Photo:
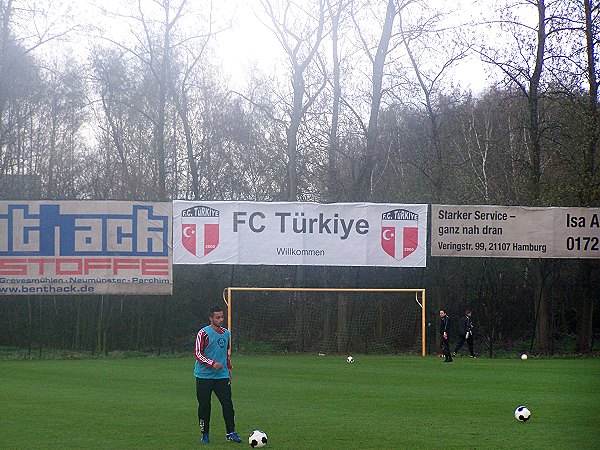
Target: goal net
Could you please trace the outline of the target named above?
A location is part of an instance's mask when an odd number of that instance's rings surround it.
[[[228,327],[231,331],[232,349],[235,353],[305,353],[420,354],[425,357],[425,289],[349,289],[327,288],[255,288],[231,287],[225,289],[223,296],[228,308]]]

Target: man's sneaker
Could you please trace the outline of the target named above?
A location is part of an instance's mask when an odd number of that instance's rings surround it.
[[[473,358],[477,358],[477,356],[476,355],[472,355],[469,357]]]
[[[207,433],[202,433],[201,443],[204,444],[209,444],[209,434]]]
[[[455,357],[457,356],[457,353],[456,352],[452,352],[452,356]]]
[[[238,436],[236,432],[234,432],[226,434],[226,440],[238,443],[242,443],[242,439]]]

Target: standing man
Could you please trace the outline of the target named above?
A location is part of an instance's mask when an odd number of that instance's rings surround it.
[[[194,373],[196,380],[196,391],[198,403],[198,416],[199,424],[202,435],[201,444],[209,444],[209,432],[211,409],[211,396],[213,391],[221,404],[226,430],[226,440],[238,443],[242,441],[235,431],[234,410],[231,390],[230,331],[222,327],[224,319],[223,307],[215,306],[209,310],[209,318],[210,324],[199,330],[195,343],[195,368]]]
[[[449,348],[449,317],[444,310],[440,310],[439,314],[441,319],[439,332],[440,334],[440,342],[443,354],[445,355],[445,362],[452,362],[452,359]]]
[[[471,310],[466,310],[465,315],[459,322],[459,340],[453,353],[454,357],[466,341],[468,345],[469,351],[472,358],[476,358],[473,348],[473,335],[472,314]]]

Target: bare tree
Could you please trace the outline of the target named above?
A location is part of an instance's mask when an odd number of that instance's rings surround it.
[[[140,0],[132,13],[106,12],[111,19],[131,23],[131,43],[107,36],[103,37],[105,41],[121,49],[124,57],[131,58],[131,68],[138,64],[143,78],[137,82],[140,88],[139,93],[146,97],[132,103],[130,107],[136,109],[151,126],[152,137],[146,151],[150,150],[152,155],[152,167],[156,175],[156,198],[163,200],[170,198],[178,191],[180,182],[189,179],[194,198],[200,198],[200,176],[198,162],[198,149],[202,144],[197,140],[192,117],[194,113],[191,107],[197,92],[202,90],[202,69],[211,65],[205,64],[206,52],[212,37],[217,31],[213,30],[212,1],[206,8],[194,9],[195,5],[186,0],[155,0],[146,3]],[[125,154],[114,141],[119,155]],[[181,156],[186,164],[181,168]]]
[[[549,34],[557,32],[553,27],[552,16],[547,17],[547,8],[545,0],[527,0],[524,4],[528,6],[530,14],[534,8],[536,18],[535,23],[529,24],[519,20],[520,3],[503,5],[505,17],[493,22],[499,25],[502,31],[501,36],[515,43],[509,52],[505,46],[501,49],[492,47],[480,47],[479,52],[483,61],[496,67],[505,75],[507,84],[516,87],[527,100],[528,104],[527,130],[529,141],[527,148],[527,166],[530,173],[528,199],[521,199],[521,204],[539,205],[541,200],[541,190],[543,143],[543,118],[540,113],[541,101],[544,94],[543,83],[543,70],[547,57],[547,41]],[[511,8],[515,9],[516,13],[512,14]]]
[[[423,2],[409,2],[401,5],[398,12],[399,22],[400,38],[408,59],[420,93],[420,101],[425,109],[430,125],[430,141],[433,148],[434,159],[429,160],[429,167],[422,172],[428,174],[434,189],[433,201],[443,201],[443,197],[446,192],[445,185],[447,181],[448,165],[453,158],[448,158],[440,134],[438,99],[444,92],[440,85],[444,82],[448,71],[458,62],[467,56],[471,46],[458,36],[460,29],[446,30],[442,25],[443,14],[432,8],[428,8]],[[412,16],[412,23],[407,23],[406,16]],[[418,9],[425,12],[418,14],[414,9]]]
[[[598,110],[598,97],[599,75],[596,63],[597,51],[600,46],[600,20],[599,16],[600,6],[597,2],[594,3],[590,0],[583,0],[584,5],[586,54],[587,58],[587,79],[589,86],[589,95],[586,126],[587,147],[584,151],[584,166],[588,188],[584,190],[584,204],[589,205],[598,204],[600,187],[597,181],[600,168],[597,159],[597,150],[600,137],[600,120]],[[583,278],[586,288],[578,310],[577,333],[577,343],[576,350],[582,352],[592,351],[593,331],[594,293],[588,287],[592,285],[593,267],[591,263],[584,265]]]
[[[366,146],[355,182],[353,196],[356,200],[371,200],[373,173],[377,156],[378,134],[379,134],[378,121],[382,99],[384,93],[383,88],[384,70],[393,32],[393,26],[397,11],[395,1],[387,0],[384,18],[377,44],[373,49],[363,34],[356,15],[353,16],[364,51],[371,64],[371,92],[368,123],[364,129],[366,140]]]
[[[546,59],[547,41],[550,34],[557,32],[553,27],[553,18],[548,12],[545,0],[528,0],[525,3],[531,10],[535,10],[537,19],[531,26],[518,19],[516,12],[512,14],[511,6],[515,10],[519,4],[509,5],[506,11],[507,16],[497,22],[515,44],[513,52],[503,56],[498,49],[481,48],[480,52],[482,59],[500,69],[505,76],[508,84],[516,87],[527,100],[528,108],[528,117],[526,123],[527,137],[527,155],[526,166],[529,170],[527,199],[522,199],[520,203],[535,206],[540,205],[542,200],[541,193],[544,120],[540,112],[542,97],[544,93],[543,78],[543,70]],[[535,334],[536,344],[542,352],[551,352],[552,337],[550,301],[548,294],[549,284],[549,266],[544,260],[531,261],[535,276],[534,305],[536,312]]]
[[[600,52],[600,5],[590,0],[578,0],[565,4],[558,18],[563,39],[571,45],[563,45],[565,52],[552,61],[557,67],[553,68],[556,82],[568,93],[573,105],[573,113],[577,118],[577,125],[573,126],[570,116],[564,126],[566,136],[581,136],[579,145],[573,145],[573,138],[569,139],[569,148],[565,148],[564,154],[571,156],[564,159],[578,172],[579,176],[574,178],[576,197],[574,201],[579,205],[588,207],[597,205],[600,201],[600,165],[598,159],[598,144],[600,137],[600,115],[598,109],[598,90],[600,74],[597,65],[598,50]],[[591,291],[593,272],[597,267],[596,261],[581,260],[579,270],[579,275],[584,287],[577,303],[577,335],[576,350],[580,352],[589,352],[592,348],[594,303],[594,292]],[[588,90],[582,95],[580,86],[587,86]],[[575,128],[581,132],[574,133]]]
[[[163,15],[160,21],[159,34],[155,35],[155,29],[145,15],[141,0],[138,1],[139,20],[143,28],[143,34],[145,38],[142,49],[135,54],[146,63],[158,85],[157,100],[157,114],[155,123],[156,155],[156,163],[158,170],[158,200],[167,200],[166,175],[166,163],[167,151],[165,147],[166,107],[169,90],[170,67],[172,63],[172,40],[175,26],[184,12],[188,0],[181,0],[178,4],[170,0],[155,0]]]
[[[322,64],[317,56],[323,37],[325,22],[325,5],[324,0],[317,0],[313,3],[299,2],[292,0],[285,0],[281,6],[270,0],[260,0],[270,21],[270,28],[278,39],[287,56],[290,65],[292,93],[291,104],[287,112],[288,118],[286,125],[286,150],[288,161],[288,201],[294,201],[298,200],[298,133],[305,116],[321,92],[325,88],[326,82],[325,76],[315,86],[307,85],[306,75],[311,64]]]
[[[327,9],[331,24],[332,62],[333,66],[331,83],[333,87],[331,126],[328,149],[328,171],[327,194],[329,200],[333,200],[338,187],[337,180],[337,161],[339,150],[339,138],[338,134],[341,96],[341,84],[339,46],[339,39],[340,22],[342,14],[348,4],[342,0],[338,0],[335,4],[330,0],[326,0]]]
[[[31,166],[34,162],[26,156],[25,148],[28,144],[24,132],[31,133],[38,124],[41,104],[45,102],[43,97],[45,88],[45,67],[52,67],[52,62],[40,65],[36,59],[36,51],[64,37],[77,28],[72,22],[71,18],[59,2],[51,1],[43,3],[20,0],[0,0],[0,175],[9,176],[22,176],[27,171],[27,177],[40,177],[47,167],[43,164]],[[42,153],[53,146],[43,146],[34,151],[43,158],[48,157]],[[18,193],[19,197],[27,193]],[[27,127],[28,122],[34,126]]]

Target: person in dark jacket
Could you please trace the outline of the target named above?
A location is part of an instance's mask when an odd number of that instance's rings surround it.
[[[452,358],[449,347],[449,340],[450,330],[449,321],[449,317],[444,310],[440,310],[439,314],[441,319],[439,332],[440,334],[440,343],[442,350],[442,352],[445,356],[445,362],[452,362]]]
[[[471,310],[466,310],[465,316],[460,319],[459,324],[459,339],[452,356],[457,356],[457,353],[466,341],[469,349],[470,354],[472,358],[477,358],[474,352],[473,343],[473,333],[472,314]]]

